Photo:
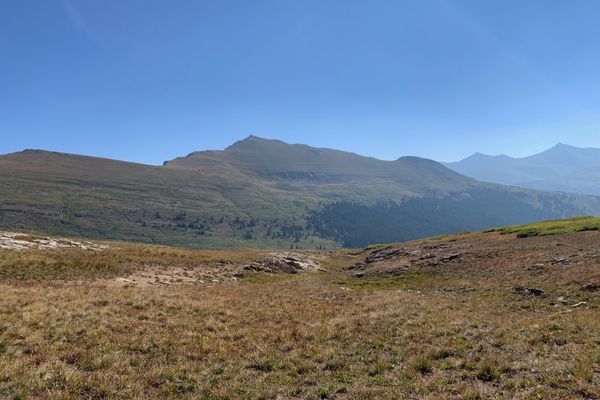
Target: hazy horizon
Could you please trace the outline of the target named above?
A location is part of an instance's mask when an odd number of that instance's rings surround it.
[[[39,151],[47,151],[85,156],[105,158],[121,161],[138,163],[157,166],[161,165],[165,162],[170,161],[178,157],[184,157],[191,153],[206,151],[222,151],[237,142],[247,139],[251,136],[257,137],[261,139],[283,141],[276,137],[271,138],[263,137],[258,135],[249,135],[238,139],[231,143],[221,148],[193,149],[184,153],[177,155],[172,158],[163,160],[156,163],[145,163],[140,161],[107,157],[96,154],[76,153],[68,152],[58,149],[35,148],[35,147],[19,149],[11,153],[15,153],[28,150]],[[479,152],[475,152],[457,160],[433,160],[442,163],[449,163],[461,161],[476,154],[480,154],[486,156],[507,156],[515,159],[535,155],[560,145],[564,145],[581,149],[592,148],[588,146],[573,146],[568,143],[560,142],[538,152],[521,156],[516,156],[509,154],[491,154]],[[401,154],[396,157],[385,159],[355,151],[347,150],[331,147],[322,147],[314,146],[310,143],[293,143],[282,141],[291,145],[306,145],[315,148],[320,148],[344,151],[357,154],[361,156],[375,158],[384,161],[392,161],[402,157],[411,156],[416,156],[413,154]],[[0,153],[2,155],[10,153]]]
[[[96,156],[156,165],[192,151],[223,148],[249,135],[348,151],[385,160],[411,155],[442,161],[457,161],[477,152],[521,157],[541,152],[560,142],[579,147],[599,147],[600,57],[598,51],[600,3],[589,1],[507,1],[435,0],[427,3],[387,1],[309,1],[295,4],[270,1],[179,1],[167,8],[159,1],[96,2],[92,1],[52,0],[31,6],[30,2],[5,2],[0,7],[0,46],[5,57],[0,67],[0,110],[1,154],[32,148]]]

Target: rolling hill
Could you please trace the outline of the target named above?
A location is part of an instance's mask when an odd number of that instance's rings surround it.
[[[403,157],[393,161],[383,161],[337,150],[321,149],[251,136],[221,151],[200,151],[154,166],[90,157],[34,150],[0,156],[0,229],[25,230],[70,236],[123,240],[207,248],[249,247],[330,248],[341,246],[356,247],[371,243],[406,240],[437,234],[482,229],[492,226],[530,222],[536,220],[600,213],[600,198],[568,194],[536,191],[479,182],[455,172],[434,161],[413,157]]]
[[[513,158],[505,155],[493,156],[477,153],[459,162],[445,163],[444,165],[460,173],[482,181],[518,186],[533,189],[568,192],[592,195],[600,195],[600,149],[590,148],[580,148],[563,144],[559,144],[539,154],[521,158]]]

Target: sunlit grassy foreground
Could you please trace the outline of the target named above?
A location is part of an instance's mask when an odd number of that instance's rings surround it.
[[[150,263],[218,266],[219,262],[245,262],[255,257],[255,253],[210,253],[129,245],[103,252],[68,250],[21,253],[0,250],[0,399],[156,399],[160,398],[229,399],[378,399],[503,398],[539,399],[597,398],[600,394],[600,317],[598,292],[580,290],[583,283],[600,281],[599,265],[594,263],[593,244],[600,241],[596,231],[565,235],[516,239],[494,233],[458,236],[421,242],[410,246],[460,245],[482,259],[480,268],[465,255],[464,260],[426,268],[415,268],[398,275],[380,274],[358,278],[343,269],[369,254],[328,253],[325,266],[330,272],[292,275],[249,275],[237,284],[222,284],[156,287],[115,287],[107,284],[107,279]],[[565,252],[567,248],[573,264],[531,269],[534,257],[548,258],[546,252]],[[514,286],[543,287],[546,297],[516,294]],[[579,246],[587,249],[580,264],[570,250]],[[479,247],[488,240],[495,247]]]

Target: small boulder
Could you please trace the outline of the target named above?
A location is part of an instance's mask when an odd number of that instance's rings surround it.
[[[443,262],[449,262],[460,257],[463,254],[461,253],[453,253],[441,257],[440,260]]]
[[[275,253],[260,261],[254,262],[244,267],[244,270],[255,272],[274,273],[282,273],[293,274],[307,272],[323,272],[324,270],[317,261],[309,257],[298,254],[282,253]]]
[[[555,257],[550,261],[552,265],[565,264],[569,263],[569,261],[568,257],[560,256],[562,257]]]
[[[365,268],[367,264],[364,262],[359,262],[347,268],[348,270],[352,270],[363,269]]]
[[[525,295],[532,295],[538,297],[544,297],[546,293],[542,290],[537,288],[518,287],[514,289],[516,293],[522,294]]]
[[[586,285],[582,288],[583,291],[590,292],[594,292],[600,290],[600,285],[591,283]]]

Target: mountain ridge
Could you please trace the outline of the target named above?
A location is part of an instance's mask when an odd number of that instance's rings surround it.
[[[525,157],[516,158],[504,155],[493,156],[480,153],[476,153],[458,162],[442,163],[455,171],[478,180],[541,190],[561,191],[592,195],[600,195],[600,173],[594,171],[600,167],[600,149],[589,147],[581,148],[561,143],[558,144],[542,152]]]
[[[375,242],[408,240],[424,236],[553,218],[600,213],[600,198],[542,192],[479,182],[459,174],[432,160],[409,156],[387,161],[332,149],[322,149],[251,136],[223,150],[196,151],[156,166],[102,158],[36,150],[8,154],[0,157],[0,229],[26,230],[70,236],[127,240],[205,248],[244,247],[329,248],[341,246],[356,247]]]

